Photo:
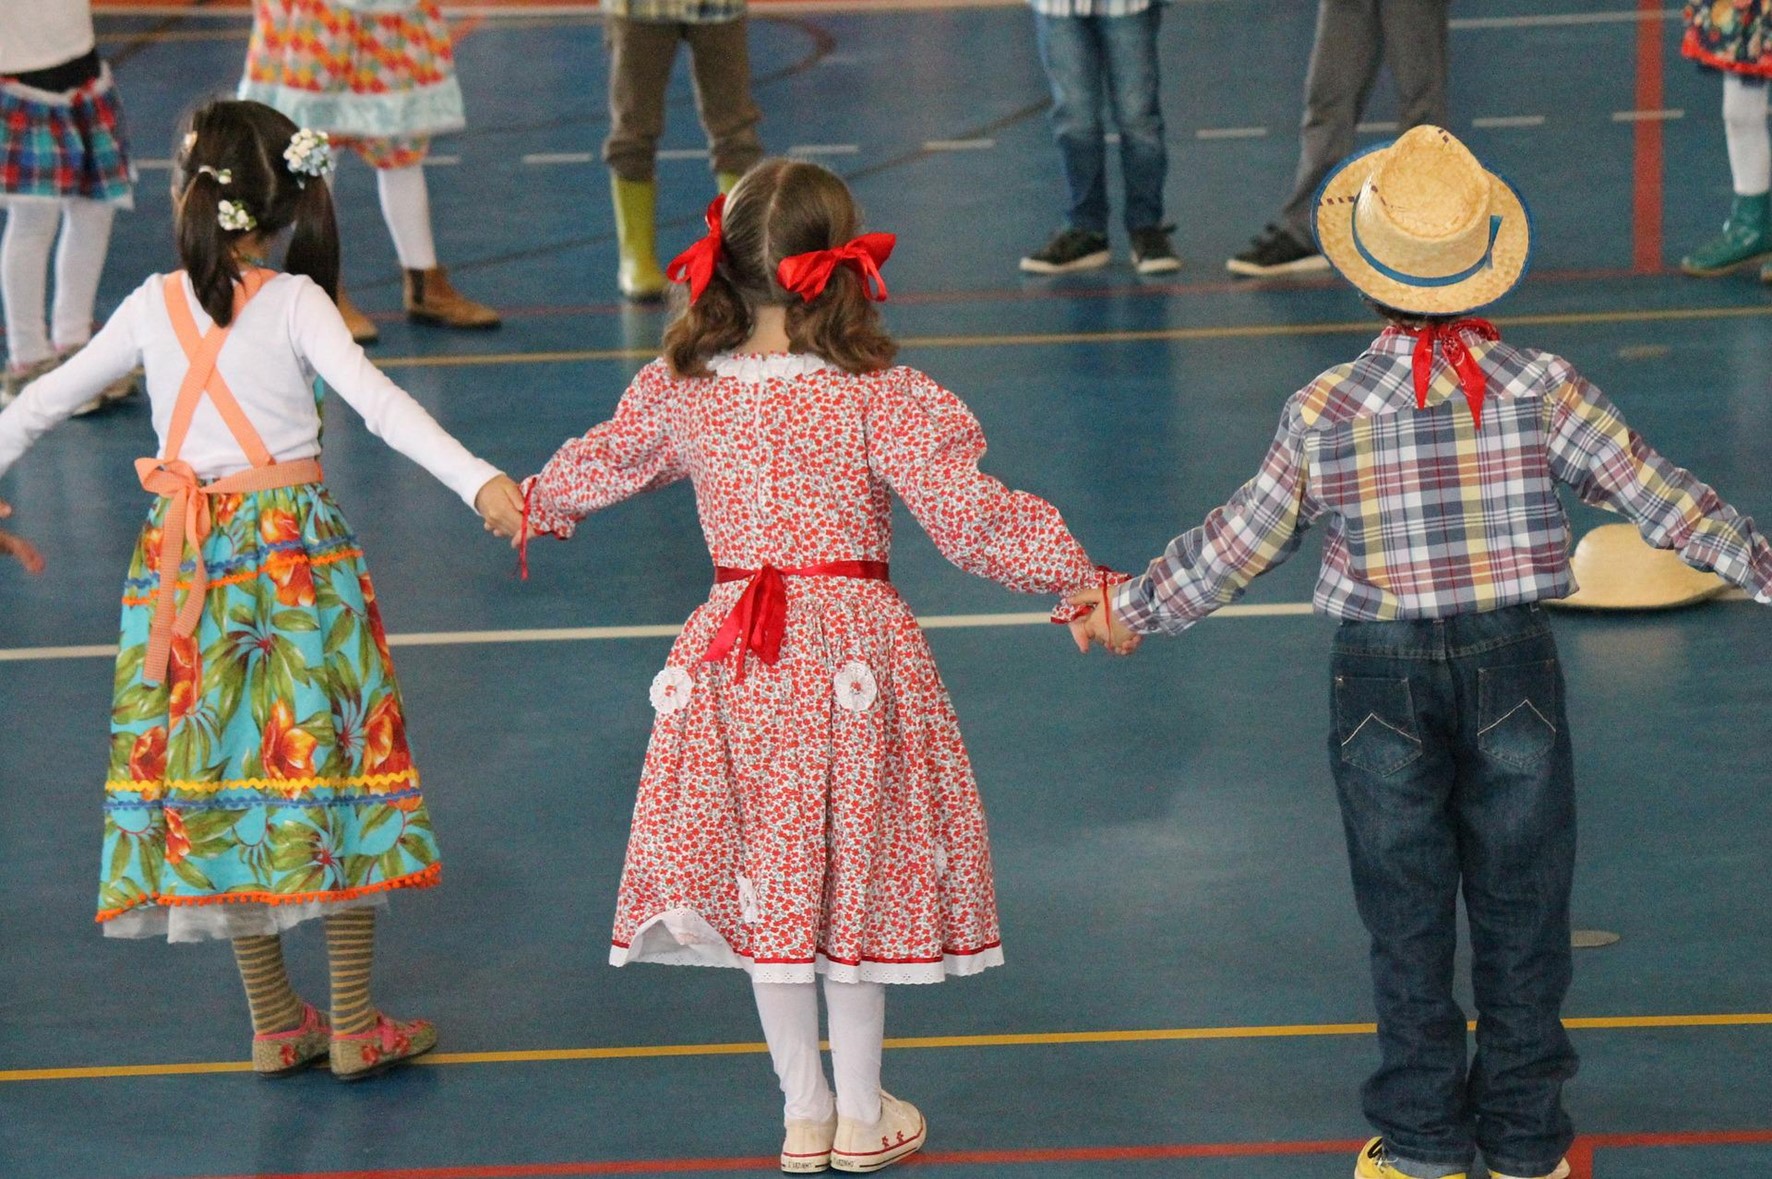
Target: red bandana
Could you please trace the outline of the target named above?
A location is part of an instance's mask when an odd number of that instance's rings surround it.
[[[1476,425],[1480,430],[1483,405],[1486,394],[1486,378],[1462,339],[1461,332],[1472,332],[1485,341],[1499,341],[1499,333],[1492,323],[1478,318],[1462,318],[1446,324],[1400,329],[1416,340],[1412,360],[1413,379],[1417,408],[1425,410],[1435,349],[1439,348],[1459,379]]]
[[[884,302],[889,292],[878,267],[891,256],[896,240],[894,234],[877,232],[864,234],[839,247],[791,256],[784,259],[778,267],[777,277],[782,287],[810,302],[824,291],[837,267],[843,265],[853,266],[862,277],[864,292],[869,299]]]
[[[706,235],[680,254],[669,263],[666,272],[670,281],[689,284],[691,303],[698,301],[712,278],[718,263],[722,248],[722,216],[726,195],[721,193],[711,201],[707,208],[705,216],[708,231]]]

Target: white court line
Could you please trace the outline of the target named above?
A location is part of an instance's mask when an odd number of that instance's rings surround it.
[[[458,155],[439,155],[433,154],[426,156],[423,161],[424,165],[447,166],[455,166],[462,164],[462,157]]]
[[[682,149],[662,149],[656,152],[656,158],[661,161],[670,160],[705,160],[709,157],[706,149]]]
[[[1196,138],[1202,140],[1235,140],[1261,138],[1269,135],[1269,130],[1266,126],[1253,127],[1202,128],[1195,131]]]
[[[169,159],[149,158],[139,158],[133,161],[135,168],[139,171],[170,171],[173,166],[173,161]]]
[[[596,158],[592,152],[560,152],[556,153],[530,153],[521,157],[521,162],[526,165],[538,165],[543,166],[569,164],[581,164],[593,162]]]
[[[1677,8],[1651,11],[1624,11],[1466,18],[1456,18],[1449,21],[1449,27],[1454,30],[1504,29],[1572,26],[1617,23],[1633,23],[1644,20],[1668,21],[1678,19],[1682,13]]]
[[[1400,123],[1393,121],[1360,122],[1356,126],[1356,133],[1394,133],[1400,131]]]
[[[988,150],[996,147],[996,140],[992,138],[972,138],[947,140],[941,139],[925,141],[922,148],[927,151],[950,152]]]
[[[1614,112],[1610,118],[1615,122],[1669,121],[1683,118],[1685,112],[1681,109],[1665,109],[1663,110],[1631,110]]]
[[[847,155],[859,154],[860,146],[853,144],[803,144],[789,147],[786,153],[790,156]]]
[[[1524,115],[1516,116],[1481,117],[1473,119],[1472,126],[1480,129],[1491,128],[1516,128],[1537,127],[1543,125],[1546,120],[1544,115]]]

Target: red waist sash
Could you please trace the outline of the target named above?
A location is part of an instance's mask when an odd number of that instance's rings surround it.
[[[737,650],[737,679],[743,681],[745,651],[753,652],[768,666],[778,661],[786,623],[785,577],[840,577],[889,582],[889,564],[881,561],[839,561],[792,568],[777,568],[766,564],[758,571],[716,566],[716,585],[742,580],[750,582],[721,625],[703,657],[703,662],[717,662]]]

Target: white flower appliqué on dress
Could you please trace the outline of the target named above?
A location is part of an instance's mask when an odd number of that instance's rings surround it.
[[[667,715],[686,707],[695,684],[688,673],[678,667],[666,667],[657,674],[651,684],[649,694],[651,703],[657,713]]]
[[[868,665],[856,660],[851,660],[842,666],[834,677],[833,683],[838,703],[844,709],[855,712],[867,710],[878,696],[878,684]]]

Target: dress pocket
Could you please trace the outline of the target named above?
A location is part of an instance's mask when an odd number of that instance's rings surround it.
[[[1479,747],[1484,755],[1516,768],[1527,769],[1541,761],[1551,750],[1557,735],[1558,676],[1556,660],[1479,669]]]
[[[1344,763],[1381,776],[1392,774],[1419,758],[1423,752],[1417,732],[1411,690],[1407,679],[1335,675],[1334,696],[1339,754]]]

